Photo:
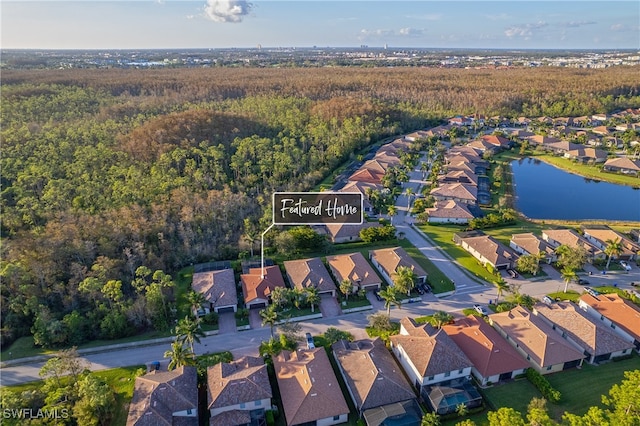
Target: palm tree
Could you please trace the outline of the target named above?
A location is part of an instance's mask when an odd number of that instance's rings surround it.
[[[276,305],[273,304],[260,311],[260,316],[262,319],[263,326],[268,324],[270,326],[271,336],[272,340],[274,337],[274,324],[278,321],[279,317],[279,313],[276,309]]]
[[[321,299],[318,290],[315,286],[310,286],[305,289],[306,297],[307,302],[311,305],[311,309],[312,313],[314,312],[314,308],[315,304],[319,303]]]
[[[421,420],[421,426],[441,426],[440,417],[437,413],[433,412],[425,412]]]
[[[411,197],[413,196],[414,192],[413,188],[409,187],[408,186],[405,190],[405,193],[408,199],[407,204],[407,210],[409,211],[411,203]]]
[[[200,337],[206,337],[198,322],[193,320],[186,315],[185,318],[179,321],[175,328],[176,340],[181,343],[188,343],[190,347],[191,352],[195,354],[194,347],[194,343],[200,343]]]
[[[171,344],[171,349],[166,351],[164,354],[164,358],[170,358],[171,360],[168,366],[169,371],[179,367],[189,365],[194,365],[195,359],[193,352],[189,348],[185,347],[183,342],[176,341]]]
[[[390,316],[390,310],[391,304],[396,304],[400,308],[401,306],[398,300],[396,288],[390,286],[386,288],[379,291],[380,296],[385,302],[385,307],[387,311],[388,316]]]
[[[416,281],[417,277],[415,273],[410,267],[404,266],[400,266],[396,268],[396,274],[394,280],[394,287],[400,292],[406,292],[409,297],[411,291],[415,286]]]
[[[433,314],[432,319],[433,326],[439,329],[444,325],[449,323],[453,320],[453,316],[451,314],[444,311],[437,311],[437,312]]]
[[[509,285],[504,279],[500,277],[501,278],[497,281],[495,283],[497,291],[496,305],[498,305],[498,301],[500,296],[502,295],[504,291],[508,291],[510,290],[510,286]]]
[[[389,207],[388,205],[387,211],[390,218],[390,223],[393,224],[393,217],[397,214],[397,210],[396,206],[392,205],[390,205]]]
[[[611,239],[605,241],[607,245],[604,250],[604,252],[608,257],[606,265],[606,269],[609,269],[610,262],[613,257],[617,257],[621,255],[623,251],[623,246],[622,248],[621,240],[609,240]]]
[[[561,273],[562,277],[565,282],[564,293],[568,292],[567,291],[569,282],[573,281],[573,280],[577,279],[577,275],[575,271],[571,268],[567,267],[564,267],[561,271]]]
[[[202,293],[191,290],[186,296],[186,299],[190,306],[192,312],[193,312],[197,322],[199,322],[200,318],[198,312],[205,303],[207,301],[205,297]]]
[[[345,295],[345,299],[348,300],[348,295],[352,293],[353,289],[353,283],[348,279],[343,279],[340,284],[339,287],[340,291]]]
[[[249,219],[245,217],[244,222],[244,227],[245,231],[242,237],[245,241],[249,243],[251,256],[252,258],[254,254],[254,246],[255,242],[259,241],[260,237],[259,233]]]

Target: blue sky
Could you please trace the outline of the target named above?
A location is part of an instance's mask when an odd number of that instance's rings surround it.
[[[254,47],[260,44],[264,47],[355,47],[361,45],[399,47],[544,49],[640,49],[640,2],[634,1],[427,1],[358,0],[346,1],[320,0],[275,1],[215,0],[98,1],[90,0],[63,1],[1,0],[1,48],[82,49],[205,48]]]

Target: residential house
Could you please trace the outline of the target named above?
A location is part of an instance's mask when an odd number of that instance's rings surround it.
[[[320,258],[310,258],[287,261],[283,262],[287,277],[292,286],[300,290],[303,290],[309,287],[315,287],[319,294],[328,294],[335,296],[336,287],[334,282]]]
[[[353,181],[362,182],[379,185],[382,185],[382,179],[385,173],[372,170],[364,168],[358,168],[350,177],[349,175],[348,181],[353,182]]]
[[[432,409],[439,414],[448,414],[455,411],[458,405],[464,403],[469,409],[482,405],[482,398],[470,382],[472,363],[443,329],[436,329],[429,324],[418,325],[413,319],[405,318],[401,320],[400,334],[390,336],[391,349],[409,378],[420,392],[423,400],[428,401]]]
[[[531,132],[521,129],[516,129],[518,130],[513,130],[510,134],[510,136],[514,136],[519,139],[522,140],[526,140],[531,137],[536,136],[535,133]]]
[[[640,174],[640,160],[632,160],[626,157],[617,157],[609,159],[604,163],[603,168],[605,171],[616,172],[625,174],[636,175]]]
[[[542,135],[534,135],[526,138],[532,146],[533,145],[547,145],[555,143],[562,142],[559,138],[550,137]]]
[[[467,236],[463,234],[456,234],[457,238],[454,237],[454,241],[479,261],[484,266],[491,265],[491,267],[497,270],[501,270],[513,268],[518,257],[517,253],[510,248],[505,246],[493,237],[485,234],[479,233],[481,235]]]
[[[596,259],[604,259],[605,255],[603,251],[591,243],[572,229],[561,229],[551,230],[550,229],[542,231],[542,238],[556,249],[561,245],[565,245],[574,248],[582,247],[586,252],[588,257],[587,261],[592,262]]]
[[[484,163],[487,162],[483,159],[479,150],[471,146],[468,142],[467,144],[463,145],[458,145],[451,148],[446,152],[445,157],[446,161],[463,161]]]
[[[411,318],[403,318],[400,322],[400,333],[390,336],[391,349],[409,378],[416,388],[420,390],[423,386],[436,384],[460,378],[467,378],[471,375],[472,363],[464,353],[442,329],[436,329],[429,324],[418,324]]]
[[[558,154],[564,154],[570,151],[579,150],[577,149],[583,148],[583,145],[577,144],[567,141],[558,141],[560,142],[546,143],[543,144],[543,148],[548,151]]]
[[[381,340],[377,338],[373,340],[365,339],[352,342],[342,340],[332,345],[332,351],[351,398],[359,415],[364,418],[368,426],[381,426],[387,418],[393,418],[397,424],[409,426],[419,426],[422,418],[422,411],[417,403],[415,394],[393,357]]]
[[[425,209],[428,223],[447,223],[466,224],[475,217],[470,211],[466,203],[460,203],[454,200],[446,200],[442,201],[436,201],[433,207]]]
[[[360,232],[364,229],[375,227],[381,227],[382,225],[378,222],[364,222],[361,224],[339,223],[333,224],[328,224],[324,225],[324,231],[332,243],[336,244],[348,242],[352,242],[361,241]]]
[[[223,362],[207,368],[208,399],[207,406],[211,415],[210,426],[229,426],[261,424],[260,421],[264,421],[265,411],[271,409],[272,391],[268,376],[267,367],[262,358],[247,356],[228,363]]]
[[[395,141],[383,145],[377,150],[377,154],[383,153],[387,153],[387,154],[392,156],[399,157],[401,152],[406,152],[410,150],[413,141],[407,140],[403,138],[399,138],[394,140]]]
[[[640,252],[640,244],[633,241],[622,234],[606,226],[591,225],[583,227],[584,238],[604,252],[611,241],[619,242],[623,251],[617,256],[617,259],[628,260],[636,260]]]
[[[597,320],[590,317],[576,305],[571,302],[559,302],[551,304],[538,303],[534,306],[533,313],[548,321],[549,325],[567,339],[578,345],[587,357],[587,361],[591,363],[598,363],[631,353],[633,349],[633,344],[621,338],[613,330]]]
[[[585,354],[559,334],[545,321],[538,317],[522,306],[518,306],[508,311],[489,315],[489,321],[496,329],[519,353],[523,355],[540,374],[547,374],[581,366]]]
[[[273,358],[273,364],[283,407],[287,426],[304,425],[328,426],[348,422],[349,409],[324,347],[319,347],[312,349],[299,349],[292,352],[285,350]]]
[[[198,426],[198,389],[196,368],[191,366],[183,366],[170,371],[152,371],[135,379],[132,402],[130,403],[126,426],[153,426],[163,424],[171,425],[176,424],[188,426]]]
[[[459,156],[458,156],[446,165],[446,171],[464,170],[477,175],[482,175],[486,174],[487,166],[480,164],[469,162],[465,159]]]
[[[474,205],[477,203],[478,190],[477,187],[469,184],[457,183],[449,183],[438,186],[430,191],[430,195],[434,197],[434,199],[439,201],[446,200],[454,200],[463,203]]]
[[[377,184],[368,182],[354,181],[348,181],[344,187],[339,190],[339,192],[352,192],[350,193],[358,192],[363,194],[363,212],[369,215],[374,215],[375,213],[373,205],[369,199],[368,192],[371,191],[383,191],[385,188],[381,184]]]
[[[276,265],[271,266],[265,266],[263,271],[262,267],[254,268],[250,268],[249,274],[242,274],[240,278],[243,290],[245,306],[250,309],[257,308],[263,308],[267,306],[269,302],[271,293],[276,287],[286,287],[280,268]]]
[[[355,252],[348,254],[327,256],[326,260],[333,275],[338,283],[347,280],[351,281],[353,288],[354,293],[361,289],[367,290],[380,289],[381,285],[381,280],[364,256],[359,252]]]
[[[564,157],[583,162],[598,163],[602,163],[606,161],[607,157],[607,152],[599,149],[586,147],[581,147],[565,152]]]
[[[235,278],[233,269],[218,270],[205,272],[194,273],[192,281],[192,289],[196,292],[203,294],[208,304],[205,308],[203,313],[207,313],[212,310],[217,313],[230,312],[237,312],[237,291]]]
[[[470,142],[465,145],[472,148],[482,154],[486,152],[493,154],[497,153],[500,149],[500,147],[480,139],[481,140],[475,140]]]
[[[455,126],[470,126],[473,124],[473,120],[469,117],[461,116],[454,116],[456,117],[449,118],[448,121],[449,124]]]
[[[621,337],[635,346],[636,351],[640,352],[640,309],[628,300],[624,299],[614,292],[609,294],[601,294],[596,297],[589,294],[583,294],[579,300],[579,306],[591,317],[601,321],[618,333]]]
[[[502,381],[512,379],[525,372],[529,364],[502,336],[483,319],[473,315],[469,315],[450,324],[443,326],[443,329],[464,353],[472,363],[471,372],[481,385],[485,386]]]
[[[478,176],[468,171],[462,170],[457,170],[455,171],[450,171],[444,175],[439,177],[438,180],[439,184],[444,184],[461,183],[478,187]]]
[[[487,142],[496,147],[500,149],[507,149],[512,146],[512,142],[508,139],[502,136],[493,134],[491,135],[485,135],[481,137],[481,140]]]
[[[557,257],[554,249],[551,245],[541,238],[531,233],[522,233],[520,234],[512,234],[510,242],[510,247],[518,253],[522,255],[531,255],[535,256],[549,264],[556,261]]]
[[[611,129],[606,126],[599,126],[592,128],[591,131],[596,134],[603,136],[608,136],[612,134],[613,133]]]
[[[382,275],[389,285],[393,285],[396,274],[397,268],[402,266],[410,268],[415,274],[417,279],[417,283],[425,283],[427,278],[427,272],[401,247],[394,247],[385,249],[369,250],[369,259]]]

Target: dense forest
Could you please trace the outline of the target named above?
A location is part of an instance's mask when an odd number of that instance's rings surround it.
[[[40,345],[61,346],[97,338],[113,338],[152,328],[167,327],[165,320],[151,321],[166,309],[165,297],[170,297],[170,274],[193,262],[236,258],[246,238],[267,227],[270,194],[276,190],[308,190],[357,153],[382,138],[435,125],[450,115],[476,113],[491,116],[576,116],[640,106],[640,84],[635,67],[617,67],[600,70],[556,69],[462,70],[395,68],[256,69],[90,70],[2,71],[1,150],[2,205],[1,302],[2,342],[6,344],[21,336],[33,334]]]

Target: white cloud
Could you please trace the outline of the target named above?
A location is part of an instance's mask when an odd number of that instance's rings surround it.
[[[506,28],[504,32],[506,36],[510,38],[515,37],[523,37],[529,39],[533,34],[537,30],[545,27],[549,25],[544,21],[540,21],[536,23],[532,23],[521,25],[517,25]]]
[[[506,20],[512,19],[512,17],[511,16],[506,14],[507,13],[501,13],[499,14],[485,14],[484,16],[485,18],[493,21]]]
[[[204,8],[205,17],[214,21],[215,22],[229,22],[234,23],[241,22],[244,16],[248,15],[254,5],[246,0],[208,0]]]
[[[419,36],[423,34],[423,30],[414,28],[408,28],[403,28],[398,31],[398,34],[402,36],[406,36],[413,37]]]
[[[566,28],[567,27],[579,27],[587,25],[592,25],[597,23],[594,21],[572,21],[565,23]]]
[[[617,32],[626,31],[627,29],[625,25],[623,24],[613,24],[612,26],[611,24],[610,30],[613,31]]]
[[[418,37],[423,35],[425,31],[422,29],[407,27],[396,30],[386,29],[361,29],[358,35],[358,39],[361,41],[368,40],[379,40],[385,38],[395,38]]]
[[[407,15],[406,17],[410,19],[414,19],[430,21],[439,21],[443,19],[443,14],[435,13],[434,14],[414,15]]]

